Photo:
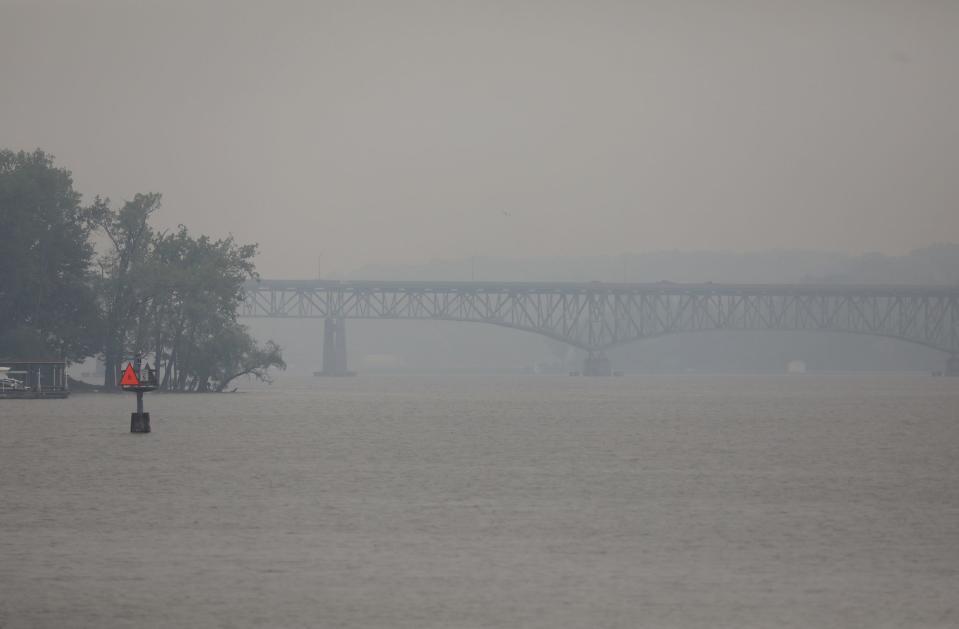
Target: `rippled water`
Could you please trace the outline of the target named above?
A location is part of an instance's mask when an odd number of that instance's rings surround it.
[[[920,377],[636,377],[597,379],[559,377],[365,377],[284,381],[283,385],[231,395],[148,395],[154,433],[128,434],[132,396],[77,395],[66,401],[0,401],[0,627],[222,626],[227,627],[956,627],[959,618],[959,379]]]

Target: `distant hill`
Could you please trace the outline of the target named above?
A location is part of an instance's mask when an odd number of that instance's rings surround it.
[[[743,253],[696,251],[667,251],[603,256],[540,258],[494,258],[482,257],[432,261],[418,265],[370,265],[339,279],[444,280],[468,280],[474,277],[478,280],[527,281],[560,281],[655,282],[665,280],[679,282],[805,283],[853,283],[959,284],[959,244],[938,244],[898,256],[870,253],[855,255],[832,252],[777,250]]]

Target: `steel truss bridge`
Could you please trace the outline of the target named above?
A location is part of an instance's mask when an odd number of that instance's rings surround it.
[[[950,355],[946,371],[959,373],[959,287],[944,286],[683,284],[664,282],[652,284],[585,283],[441,282],[282,280],[247,282],[241,317],[316,318],[327,319],[325,345],[341,346],[343,366],[338,368],[336,352],[324,350],[324,370],[345,371],[345,319],[406,319],[480,322],[532,332],[570,344],[587,352],[583,374],[600,375],[610,372],[604,350],[635,341],[668,334],[713,330],[794,330],[843,332],[891,337],[937,349]]]

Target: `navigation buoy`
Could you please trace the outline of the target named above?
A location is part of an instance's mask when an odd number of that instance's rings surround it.
[[[120,385],[123,390],[136,393],[137,411],[131,414],[131,433],[151,433],[150,414],[143,411],[143,393],[157,389],[156,371],[150,368],[149,364],[145,364],[145,368],[141,369],[141,360],[138,356],[132,365],[129,361],[120,381]]]
[[[121,387],[128,387],[140,385],[140,382],[136,375],[135,371],[132,364],[129,362],[121,378],[120,383]]]

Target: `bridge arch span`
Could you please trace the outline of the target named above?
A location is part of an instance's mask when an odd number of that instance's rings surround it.
[[[587,351],[591,357],[627,343],[678,333],[723,330],[831,331],[893,338],[939,350],[951,356],[950,364],[959,367],[959,287],[804,285],[678,284],[664,282],[653,284],[437,282],[354,282],[267,280],[248,283],[240,314],[245,317],[440,320],[485,323],[539,334]]]

